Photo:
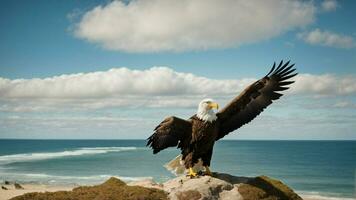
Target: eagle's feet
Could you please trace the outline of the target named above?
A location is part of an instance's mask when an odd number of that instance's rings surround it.
[[[198,176],[199,175],[195,172],[194,171],[192,168],[189,168],[189,173],[186,175],[190,177],[190,178],[194,178]]]
[[[196,178],[200,176],[205,176],[205,175],[209,176],[213,176],[213,174],[210,170],[208,166],[205,166],[205,170],[204,172],[202,171],[196,172],[192,169],[194,168],[189,168],[189,172],[188,172],[187,176],[191,178]]]

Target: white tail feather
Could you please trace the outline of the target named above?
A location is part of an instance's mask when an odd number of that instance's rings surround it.
[[[179,155],[165,165],[165,168],[170,171],[174,174],[178,176],[183,174],[186,172],[186,168],[185,167],[184,162],[182,159],[182,155]],[[198,163],[194,165],[193,169],[195,172],[202,171],[204,170],[203,164],[201,159],[199,159]]]

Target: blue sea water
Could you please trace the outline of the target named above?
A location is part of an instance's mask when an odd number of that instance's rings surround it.
[[[144,140],[0,140],[0,181],[6,180],[23,182],[53,184],[90,184],[99,183],[112,176],[118,177],[128,181],[146,178],[152,178],[156,181],[162,182],[175,176],[164,168],[164,164],[180,153],[176,148],[170,148],[154,156],[146,146]],[[216,143],[211,167],[213,171],[228,173],[239,176],[246,176],[267,175],[281,180],[300,193],[334,197],[351,198],[355,197],[356,146],[356,141],[229,141],[225,140]]]

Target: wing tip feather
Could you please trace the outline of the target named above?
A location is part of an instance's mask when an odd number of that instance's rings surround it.
[[[290,60],[284,63],[284,62],[285,61],[281,60],[277,68],[272,68],[268,74],[266,76],[268,77],[275,76],[279,78],[279,79],[283,79],[285,77],[289,75],[293,72],[296,71],[295,64],[296,63],[290,63]],[[297,75],[298,73],[294,74]]]

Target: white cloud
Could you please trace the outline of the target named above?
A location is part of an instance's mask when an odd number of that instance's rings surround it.
[[[27,112],[52,111],[58,108],[71,110],[82,109],[96,109],[108,107],[136,106],[151,107],[195,107],[202,98],[208,97],[212,97],[221,102],[225,103],[234,97],[246,87],[253,82],[257,78],[246,78],[238,80],[220,80],[212,79],[188,73],[180,73],[166,67],[153,67],[146,70],[133,70],[126,68],[114,68],[107,71],[74,74],[51,77],[40,79],[11,79],[0,78],[0,110],[8,112]],[[307,74],[302,74],[295,78],[296,82],[288,92],[291,95],[307,95],[315,97],[342,96],[356,95],[356,76],[315,75]]]
[[[315,96],[320,97],[347,95],[356,95],[356,76],[352,75],[348,76],[337,76],[329,74],[321,75],[301,74],[296,77],[295,80],[296,81],[291,90],[292,93],[297,94],[307,94]]]
[[[129,106],[160,107],[191,107],[196,104],[203,98],[207,96],[220,98],[233,96],[239,91],[255,80],[247,78],[240,80],[217,80],[199,76],[188,73],[180,73],[166,67],[153,67],[146,70],[131,70],[127,68],[114,68],[107,71],[74,74],[51,77],[40,79],[36,78],[32,79],[11,79],[0,78],[0,110],[10,112],[25,112],[48,111],[52,110],[59,105],[63,105],[68,109],[97,109],[106,107]]]
[[[240,90],[254,79],[232,80],[214,80],[188,73],[180,73],[166,67],[153,67],[147,70],[131,70],[127,68],[114,68],[107,71],[99,72],[64,75],[41,79],[18,79],[12,80],[0,78],[0,98],[50,98],[59,99],[94,98],[117,97],[124,96],[128,97],[137,95],[150,96],[199,95],[209,94],[213,95],[217,95],[221,94],[226,95]]]
[[[336,10],[336,9],[338,6],[338,4],[336,0],[324,0],[321,5],[321,8],[322,10],[327,12],[328,11],[332,11]]]
[[[296,36],[299,36],[297,37],[303,40],[307,43],[314,45],[326,46],[331,47],[348,49],[356,46],[356,44],[353,37],[327,31],[323,31],[319,29],[314,29],[313,31],[300,33]]]
[[[243,1],[229,0],[154,0],[150,1],[142,0],[135,0],[126,4],[121,1],[113,1],[105,5],[100,5],[85,13],[76,26],[74,32],[77,37],[96,43],[108,49],[130,52],[184,51],[189,50],[201,50],[215,48],[235,47],[240,45],[268,39],[279,35],[284,32],[310,24],[314,21],[315,8],[312,2],[288,0],[268,0],[264,1],[256,0]]]

